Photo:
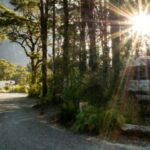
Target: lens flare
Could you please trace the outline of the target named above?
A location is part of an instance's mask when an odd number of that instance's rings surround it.
[[[143,12],[139,13],[139,14],[132,17],[131,19],[133,27],[132,27],[134,32],[138,34],[145,35],[149,34],[150,32],[150,15],[147,14]]]

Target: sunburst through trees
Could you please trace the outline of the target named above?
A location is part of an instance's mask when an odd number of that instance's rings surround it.
[[[150,31],[150,2],[149,4],[147,0],[141,1],[143,0],[133,0],[132,3],[132,4],[128,5],[124,2],[122,6],[116,7],[118,6],[111,4],[113,3],[109,3],[109,8],[124,19],[117,21],[113,20],[113,23],[114,21],[116,25],[120,26],[120,30],[112,35],[110,36],[114,38],[122,36],[126,41],[130,39],[132,39],[132,50],[131,54],[136,55],[134,54],[141,53],[138,55],[145,54],[146,54],[148,47],[148,46],[150,43],[150,35],[149,37]],[[138,48],[138,53],[137,51]],[[111,20],[110,21],[111,23]]]

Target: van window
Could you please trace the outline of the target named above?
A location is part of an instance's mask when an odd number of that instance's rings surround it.
[[[143,80],[150,79],[150,67],[144,66],[137,66],[139,67],[134,67],[132,68],[133,72],[132,70],[132,76],[133,80]]]

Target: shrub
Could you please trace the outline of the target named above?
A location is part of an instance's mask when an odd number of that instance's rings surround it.
[[[28,93],[28,86],[24,85],[12,85],[14,86],[10,85],[12,86],[6,86],[5,89],[7,92],[11,92],[24,93]]]
[[[72,101],[74,104],[78,106],[79,101],[80,97],[80,75],[77,73],[75,72],[71,74],[69,78],[68,82],[64,87],[64,89],[62,93],[62,98],[64,102],[68,102]]]
[[[80,91],[80,77],[78,73],[77,72],[73,72],[75,73],[72,73],[69,77],[68,81],[64,87],[62,94],[62,103],[61,107],[60,118],[62,122],[63,123],[65,124],[70,122],[71,124],[75,119],[75,117],[77,113],[79,107]]]
[[[13,92],[19,92],[24,93],[28,93],[28,86],[18,85],[17,85],[13,87]]]
[[[6,86],[5,85],[4,90],[6,90],[7,92],[11,92],[12,88],[12,86],[8,86],[10,85]]]
[[[82,91],[82,99],[87,100],[90,104],[100,106],[105,106],[103,105],[107,102],[106,101],[104,97],[104,91],[106,87],[105,88],[102,84],[102,82],[98,73],[94,73],[90,72],[89,73],[85,75],[82,81],[81,87]]]
[[[36,97],[40,95],[41,89],[41,85],[36,83],[37,84],[31,84],[29,88],[28,94],[30,95],[28,96],[35,97]]]
[[[135,124],[139,122],[139,116],[140,108],[138,103],[134,98],[128,97],[127,97],[125,101],[124,99],[124,114],[123,112],[125,119],[126,123]]]
[[[14,92],[16,92],[27,93],[28,91],[28,87],[26,86],[16,85],[14,88]]]
[[[122,126],[123,126],[125,122],[125,118],[124,117],[120,112],[117,107],[113,107],[115,108],[109,108],[105,111],[104,115],[103,124],[103,130],[105,133],[110,132],[117,130],[120,130]]]
[[[65,124],[69,124],[67,123],[72,124],[74,122],[77,111],[77,110],[74,104],[72,103],[74,102],[65,102],[67,103],[63,103],[61,107],[60,115],[60,119],[61,123]]]
[[[97,110],[92,106],[87,106],[85,110],[84,108],[84,111],[78,113],[76,117],[76,120],[73,126],[73,129],[78,132],[84,132],[95,133],[95,134],[99,133],[101,125],[102,119],[102,112],[101,112]]]

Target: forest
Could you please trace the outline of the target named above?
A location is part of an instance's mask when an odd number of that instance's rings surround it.
[[[50,105],[54,105],[58,106],[60,111],[57,117],[59,123],[72,129],[77,132],[97,134],[107,135],[119,134],[124,124],[131,124],[148,125],[144,118],[149,115],[150,109],[143,104],[139,103],[133,91],[128,91],[128,86],[131,76],[138,76],[140,70],[134,74],[131,68],[133,59],[147,57],[146,61],[148,62],[150,51],[150,43],[149,39],[150,29],[150,9],[148,0],[9,0],[14,9],[10,9],[0,3],[0,41],[8,40],[21,46],[24,52],[31,62],[25,67],[15,66],[4,60],[0,60],[0,80],[13,80],[17,81],[18,85],[17,89],[28,93],[30,97],[38,97],[36,107],[40,107],[42,111]],[[148,84],[149,74],[141,80],[145,80]],[[140,93],[146,92],[141,89],[137,91]],[[8,91],[12,89],[10,87],[6,87]],[[140,80],[139,78],[133,80]]]

